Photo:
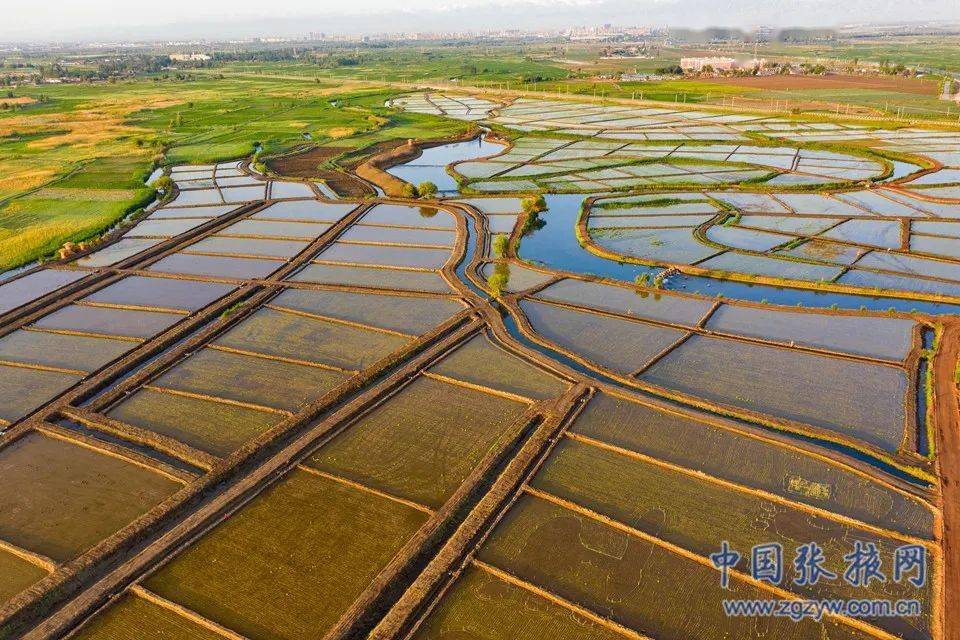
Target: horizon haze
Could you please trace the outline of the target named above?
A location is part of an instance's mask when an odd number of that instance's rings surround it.
[[[592,26],[607,23],[644,27],[705,28],[710,26],[748,28],[761,25],[773,27],[831,27],[851,23],[925,23],[960,20],[960,3],[926,0],[908,4],[893,1],[855,0],[841,5],[827,0],[795,0],[781,4],[757,0],[731,0],[720,4],[709,0],[565,0],[547,3],[542,0],[464,0],[439,6],[426,0],[410,0],[402,10],[386,0],[369,0],[361,9],[348,8],[339,3],[293,0],[268,8],[251,0],[214,0],[201,6],[182,0],[173,0],[164,4],[163,10],[148,18],[118,0],[94,0],[88,3],[60,6],[60,2],[19,3],[8,8],[8,20],[0,25],[0,41],[13,42],[161,40],[248,38],[262,36],[300,36],[312,33],[363,35],[373,33],[452,31],[480,31],[506,28],[527,30],[564,28],[580,25]]]

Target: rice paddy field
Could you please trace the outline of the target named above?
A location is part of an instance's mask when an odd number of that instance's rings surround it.
[[[335,638],[473,640],[764,638],[946,640],[960,629],[957,367],[960,339],[960,233],[960,142],[954,130],[675,107],[588,102],[307,81],[243,80],[262,94],[242,115],[227,92],[213,106],[201,100],[130,111],[118,126],[167,131],[164,167],[172,191],[105,238],[61,259],[9,273],[0,279],[0,487],[0,593],[0,637],[259,639]],[[324,150],[335,137],[344,162],[324,166],[360,182],[372,195],[360,199],[280,161],[303,130]],[[729,615],[729,602],[867,602],[897,605],[896,611],[835,609],[818,616]],[[394,181],[436,184],[437,197],[388,197]],[[780,549],[779,575],[763,574],[759,550]],[[854,555],[870,551],[873,579],[855,580]],[[802,548],[816,557],[821,579],[804,581]],[[354,132],[325,130],[328,116]],[[923,561],[902,567],[907,550]],[[719,551],[736,551],[721,568]]]

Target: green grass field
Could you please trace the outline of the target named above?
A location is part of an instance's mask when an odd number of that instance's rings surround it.
[[[313,80],[239,75],[223,78],[208,76],[191,82],[149,78],[113,84],[43,86],[18,89],[17,95],[47,98],[28,107],[0,112],[0,272],[52,254],[66,242],[85,240],[103,232],[125,215],[147,204],[154,194],[143,182],[155,165],[211,162],[250,156],[259,144],[267,154],[283,151],[308,142],[357,149],[388,139],[425,138],[454,135],[466,130],[468,124],[428,115],[389,112],[383,105],[392,92],[349,81],[317,82]]]

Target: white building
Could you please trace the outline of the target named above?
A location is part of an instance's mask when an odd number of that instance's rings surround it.
[[[202,53],[198,53],[180,54],[176,53],[169,56],[172,61],[177,61],[181,62],[188,61],[207,61],[213,59],[209,55]]]
[[[715,71],[730,71],[738,67],[735,59],[726,57],[693,57],[691,58],[681,58],[680,65],[684,72],[700,73],[705,67],[710,67]]]

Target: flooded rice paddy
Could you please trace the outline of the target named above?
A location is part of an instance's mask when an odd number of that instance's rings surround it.
[[[434,181],[443,197],[438,203],[387,198],[331,202],[322,186],[253,175],[238,162],[171,168],[177,198],[150,211],[118,239],[77,258],[0,279],[0,483],[9,490],[0,499],[0,599],[15,607],[31,584],[59,599],[53,581],[87,557],[91,576],[109,581],[126,548],[166,531],[176,543],[68,626],[79,637],[335,637],[492,638],[937,638],[946,570],[938,438],[942,342],[954,333],[960,301],[959,196],[944,185],[960,155],[954,134],[688,110],[410,93],[392,103],[413,112],[495,123],[515,133],[509,144],[478,140],[435,146],[389,172],[407,182]],[[789,549],[816,540],[836,574],[852,540],[872,540],[887,567],[900,543],[917,543],[930,553],[930,579],[919,588],[905,582],[872,583],[861,592],[840,581],[772,588],[738,564],[725,591],[708,559],[722,539],[742,551],[769,541]],[[760,621],[724,616],[718,601],[731,597],[849,598],[916,599],[920,616]],[[945,167],[910,180],[920,166],[886,157],[885,151],[935,158]],[[524,198],[546,191],[539,223],[526,220]],[[174,534],[177,510],[197,516]],[[96,586],[78,577],[81,593]]]

